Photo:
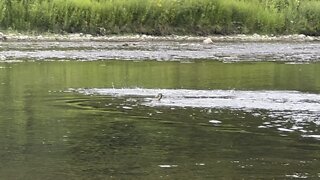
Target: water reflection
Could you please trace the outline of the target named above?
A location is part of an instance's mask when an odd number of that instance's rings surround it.
[[[86,129],[84,134],[72,140],[78,144],[73,144],[72,154],[78,154],[73,162],[78,165],[84,163],[83,168],[87,168],[88,163],[99,163],[102,169],[88,169],[84,174],[97,174],[115,177],[129,177],[133,175],[137,177],[165,177],[166,175],[170,178],[189,177],[197,177],[198,172],[201,176],[216,177],[226,177],[237,178],[240,173],[244,177],[248,177],[242,173],[256,173],[255,177],[276,177],[285,177],[284,172],[296,173],[296,171],[287,171],[287,169],[299,169],[304,172],[308,172],[308,177],[317,177],[316,169],[310,168],[318,166],[318,159],[311,155],[304,154],[313,149],[317,149],[318,145],[312,143],[311,139],[305,141],[300,138],[296,132],[280,138],[278,133],[265,129],[258,129],[257,126],[262,122],[260,117],[251,115],[257,112],[247,112],[240,110],[214,110],[210,112],[200,109],[184,108],[156,107],[157,111],[164,113],[157,113],[154,107],[135,107],[131,110],[124,110],[120,108],[99,106],[99,108],[105,115],[98,118],[101,123],[90,130]],[[100,100],[104,104],[122,104],[128,106],[134,105],[123,99],[110,97]],[[126,118],[122,119],[112,113],[107,113],[112,110],[126,112]],[[213,126],[209,120],[214,118],[221,120],[221,125]],[[83,106],[96,106],[96,99],[83,104]],[[266,170],[274,172],[270,176],[266,174]],[[263,119],[268,122],[273,119]],[[95,150],[99,155],[95,157]],[[77,131],[77,135],[82,134]],[[82,147],[83,143],[87,146]]]
[[[317,107],[316,101],[320,89],[319,72],[320,64],[243,63],[229,64],[207,61],[201,61],[190,64],[175,62],[155,62],[98,61],[94,62],[40,62],[0,63],[0,83],[0,179],[107,179],[111,178],[122,179],[204,179],[226,178],[231,179],[246,178],[285,178],[298,177],[319,178],[319,142],[317,138],[319,126],[317,122],[318,114],[311,115],[311,111],[293,113],[284,108],[279,111],[264,109],[246,109],[209,107],[177,106],[158,106],[152,103],[164,103],[171,98],[168,94],[159,102],[153,102],[154,93],[142,96],[135,94],[128,96],[114,96],[109,94],[89,93],[82,94],[68,89],[119,89],[124,88],[139,89],[168,89],[215,90],[220,89],[223,93],[233,89],[234,92],[245,91],[255,92],[273,90],[279,90],[293,93],[293,99],[308,94],[313,94],[304,103],[313,105],[311,109]],[[229,100],[230,94],[222,98]],[[195,100],[188,96],[187,100]],[[304,119],[309,116],[312,120]]]

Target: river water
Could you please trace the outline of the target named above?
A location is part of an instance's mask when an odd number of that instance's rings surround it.
[[[277,43],[219,43],[206,45],[194,42],[1,42],[0,61],[0,179],[206,179],[274,179],[311,178],[316,179],[320,177],[320,62],[320,43],[315,42]],[[164,97],[159,101],[154,97],[161,92]]]

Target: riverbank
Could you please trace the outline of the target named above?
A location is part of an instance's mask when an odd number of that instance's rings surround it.
[[[84,0],[80,1],[74,0],[43,0],[39,1],[33,0],[19,0],[11,1],[7,0],[0,3],[0,24],[1,30],[9,30],[25,32],[76,33],[82,33],[95,35],[126,34],[171,35],[171,34],[186,35],[210,35],[219,34],[223,35],[238,34],[254,34],[252,33],[281,35],[288,34],[303,34],[315,36],[320,36],[320,1],[316,0],[230,0],[160,0]]]
[[[63,35],[61,34],[46,34],[36,35],[16,33],[0,33],[0,40],[3,41],[116,41],[123,42],[146,41],[180,41],[201,42],[209,44],[215,42],[238,42],[236,41],[245,42],[273,42],[280,41],[291,42],[297,41],[301,42],[316,41],[320,41],[320,36],[309,36],[301,34],[285,35],[280,36],[270,35],[257,35],[259,34],[247,35],[241,34],[224,36],[220,35],[206,36],[180,36],[176,35],[164,36],[138,35],[120,35],[98,36],[93,36],[89,34],[77,33]]]

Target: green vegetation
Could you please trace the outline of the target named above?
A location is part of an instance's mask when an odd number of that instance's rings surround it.
[[[154,35],[175,34],[194,34],[198,35],[213,34],[230,34],[241,33],[248,34],[252,33],[271,34],[284,34],[303,33],[309,35],[320,35],[320,0],[0,0],[0,29],[5,30],[48,32],[58,33],[67,32],[78,32],[96,34],[141,33]]]

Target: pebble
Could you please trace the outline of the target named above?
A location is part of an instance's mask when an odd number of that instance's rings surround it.
[[[205,38],[207,39],[203,40],[203,43],[206,44],[212,44],[213,42],[211,38]]]

